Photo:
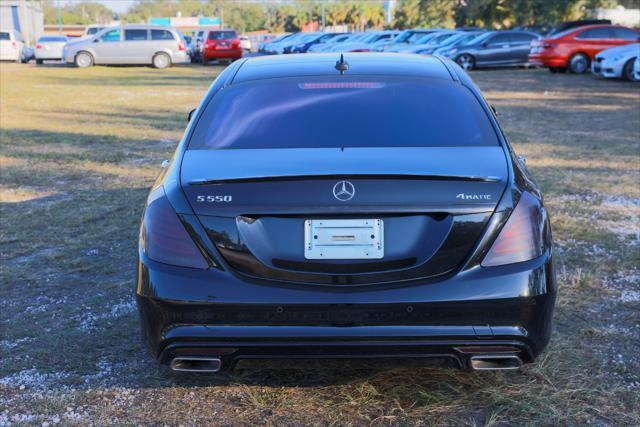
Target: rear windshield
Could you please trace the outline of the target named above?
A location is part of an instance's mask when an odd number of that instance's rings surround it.
[[[8,32],[0,32],[0,40],[10,40],[10,36]]]
[[[58,36],[44,36],[40,38],[39,37],[38,42],[66,42],[67,40],[67,38],[66,37]]]
[[[214,31],[209,33],[209,40],[224,40],[235,39],[236,37],[236,33],[231,31]]]
[[[499,144],[496,134],[485,112],[476,98],[467,88],[457,83],[431,79],[336,77],[331,79],[289,78],[234,84],[218,92],[207,105],[197,125],[190,142],[189,149],[317,148],[340,147],[377,147],[486,146]]]

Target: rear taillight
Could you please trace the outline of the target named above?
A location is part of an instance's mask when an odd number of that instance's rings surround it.
[[[41,49],[44,47],[42,45],[38,44],[36,45],[36,49]]]
[[[485,267],[516,263],[526,261],[536,258],[541,255],[543,251],[542,208],[538,200],[528,192],[524,192],[515,208],[481,264]]]
[[[168,200],[162,187],[158,187],[149,197],[140,232],[140,245],[143,252],[146,256],[155,261],[178,266],[204,269],[208,268],[208,264],[181,222]]]
[[[12,42],[12,47],[15,48],[17,47],[17,45],[15,41]]]
[[[178,45],[178,50],[181,51],[185,51],[185,45],[181,42],[179,42]]]
[[[238,39],[236,39],[232,41],[232,48],[235,49],[239,48],[240,44],[240,40]]]

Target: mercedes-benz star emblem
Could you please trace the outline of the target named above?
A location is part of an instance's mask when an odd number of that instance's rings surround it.
[[[348,181],[343,180],[336,183],[333,188],[333,194],[336,199],[344,202],[350,200],[354,197],[355,193],[355,188],[353,184]]]

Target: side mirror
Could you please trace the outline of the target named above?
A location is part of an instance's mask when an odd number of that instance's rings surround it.
[[[191,110],[188,114],[188,122],[190,122],[193,115],[196,110],[195,108]]]

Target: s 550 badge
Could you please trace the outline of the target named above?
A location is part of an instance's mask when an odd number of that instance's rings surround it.
[[[232,200],[232,196],[230,195],[197,195],[196,198],[196,202],[213,203],[222,203],[231,202]]]

